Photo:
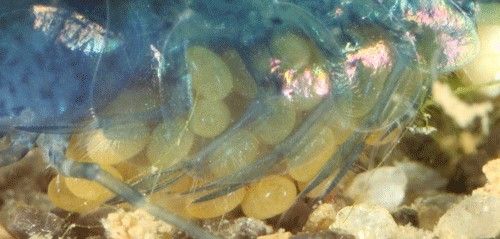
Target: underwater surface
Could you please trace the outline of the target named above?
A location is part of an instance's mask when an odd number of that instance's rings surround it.
[[[62,0],[58,1],[3,1],[0,11],[0,166],[1,223],[14,238],[219,238],[252,238],[278,232],[267,237],[328,238],[342,237],[400,238],[397,233],[457,238],[448,222],[461,217],[438,220],[455,203],[488,202],[492,212],[482,218],[495,221],[500,205],[495,190],[485,185],[486,198],[461,198],[486,182],[481,167],[493,188],[496,176],[487,176],[497,165],[485,163],[499,156],[498,82],[500,75],[500,4],[494,1],[440,0],[385,1],[349,0],[157,1],[90,1]],[[391,232],[358,232],[356,218],[366,219],[367,226],[388,215],[390,226],[381,224],[373,228],[396,228]],[[421,220],[405,233],[396,227],[399,218],[408,219],[409,215]],[[494,224],[492,233],[481,235],[461,233],[466,238],[499,236]],[[312,222],[315,215],[330,214],[334,217]],[[353,218],[351,227],[338,224]]]

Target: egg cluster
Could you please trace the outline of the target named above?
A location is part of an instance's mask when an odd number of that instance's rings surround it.
[[[327,122],[314,124],[294,147],[294,152],[283,156],[284,171],[264,177],[227,194],[208,201],[195,202],[204,192],[187,193],[207,183],[240,170],[266,155],[290,136],[329,93],[330,81],[325,59],[316,45],[308,38],[294,32],[278,33],[271,37],[267,46],[256,47],[245,61],[234,48],[216,52],[205,46],[198,45],[190,46],[186,51],[186,63],[194,97],[191,111],[182,117],[166,120],[159,123],[139,122],[116,124],[82,133],[76,133],[72,136],[67,152],[67,158],[79,161],[96,163],[115,177],[126,182],[132,182],[159,169],[166,169],[192,157],[226,131],[235,130],[207,155],[202,166],[196,173],[183,175],[171,186],[155,192],[148,193],[149,200],[183,217],[198,219],[219,217],[240,206],[246,216],[261,219],[271,218],[284,212],[292,206],[300,190],[304,189],[350,134],[350,129],[344,129]],[[48,195],[55,205],[66,210],[85,213],[101,205],[113,197],[113,193],[97,183],[83,179],[57,176],[50,182]],[[151,109],[159,105],[152,95],[140,89],[128,89],[117,97],[105,110],[106,114],[123,113],[124,108],[131,113],[142,113],[145,107]],[[251,122],[240,127],[231,128],[257,98],[265,108]],[[267,92],[261,80],[257,81],[253,76],[279,74],[278,94]],[[316,197],[321,194],[326,184],[321,184],[307,196]]]

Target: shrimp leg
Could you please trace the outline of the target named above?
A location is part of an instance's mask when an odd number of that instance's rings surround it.
[[[339,151],[335,153],[316,176],[301,193],[298,198],[304,197],[318,185],[335,172],[336,176],[327,183],[328,187],[324,190],[323,194],[320,198],[324,197],[328,193],[335,187],[355,162],[362,151],[366,146],[364,142],[369,132],[356,132],[342,145]],[[398,54],[396,60],[396,64],[393,70],[389,76],[379,101],[369,114],[364,123],[364,128],[372,128],[380,123],[380,116],[384,114],[393,94],[404,81],[400,76],[404,69],[408,64],[405,55]],[[413,107],[419,106],[423,98],[427,95],[431,85],[436,76],[436,71],[432,70],[426,74],[421,88],[414,98]],[[411,110],[406,114],[401,115],[393,124],[389,125],[389,129],[393,129],[401,122],[408,119],[414,111]],[[434,64],[437,61],[438,51],[436,51],[432,59]]]

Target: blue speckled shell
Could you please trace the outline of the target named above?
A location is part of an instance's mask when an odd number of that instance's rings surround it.
[[[88,5],[87,7],[65,4],[54,5],[26,4],[17,3],[2,9],[0,17],[0,86],[0,124],[3,129],[10,126],[33,127],[69,126],[92,114],[114,97],[118,91],[129,84],[148,67],[147,61],[148,47],[145,43],[149,36],[129,14],[139,15],[126,8],[123,15],[116,13],[107,15],[103,4]],[[24,111],[30,118],[22,117]]]
[[[473,31],[473,22],[460,16],[456,24],[444,26],[418,22],[418,17],[411,18],[408,13],[421,12],[431,18],[430,22],[439,20],[433,13],[433,6],[444,6],[457,15],[471,14],[469,1],[442,0],[435,3],[426,0],[414,1],[303,1],[299,0],[278,2],[268,1],[193,1],[189,2],[180,1],[124,1],[96,2],[61,1],[56,4],[16,2],[2,8],[0,22],[0,120],[3,128],[13,125],[19,125],[40,127],[58,125],[70,125],[83,117],[94,114],[104,104],[114,97],[120,89],[156,74],[151,46],[156,46],[165,57],[160,81],[171,82],[163,85],[168,90],[174,89],[180,94],[164,101],[170,114],[175,114],[177,108],[189,107],[190,95],[186,83],[181,80],[187,73],[182,65],[184,50],[188,45],[203,44],[216,48],[231,47],[240,50],[243,57],[257,45],[268,40],[270,32],[277,28],[297,28],[317,43],[334,64],[340,64],[348,46],[356,48],[373,38],[356,29],[361,25],[374,26],[399,47],[396,51],[411,56],[415,51],[408,39],[422,36],[411,31],[417,26],[425,25],[435,31],[447,32],[450,39],[467,35],[468,31]],[[450,49],[452,56],[445,56],[440,63],[444,69],[451,69],[466,62],[471,57],[464,57],[471,51]],[[356,84],[347,83],[333,94],[343,94],[356,88]],[[74,35],[64,30],[65,24],[72,23],[77,31]],[[42,16],[45,20],[45,29],[35,27],[35,22]],[[36,13],[35,6],[53,7],[50,11]],[[451,47],[471,45],[475,40],[464,40]],[[30,118],[18,119],[23,111],[28,111]],[[402,36],[409,33],[413,34],[405,41]],[[87,38],[78,38],[78,34],[87,34]],[[61,40],[66,35],[71,37]],[[98,33],[96,27],[101,28]]]

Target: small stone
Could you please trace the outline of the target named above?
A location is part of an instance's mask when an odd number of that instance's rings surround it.
[[[257,219],[245,217],[241,217],[234,220],[218,219],[210,220],[212,221],[207,220],[205,222],[209,221],[209,224],[205,224],[204,228],[223,238],[228,239],[237,239],[256,238],[260,236],[271,234],[273,232],[273,228],[265,223],[265,222]]]
[[[138,210],[131,212],[126,212],[121,209],[113,213],[110,213],[107,218],[102,220],[102,224],[105,230],[106,230],[107,238],[112,239],[156,239],[167,234],[171,234],[174,230],[172,226],[161,221],[155,220],[155,218],[143,210]]]
[[[347,196],[352,198],[357,204],[362,203],[370,203],[379,205],[390,211],[394,210],[403,202],[408,181],[404,171],[396,167],[384,166],[386,167],[380,167],[361,173],[356,176],[346,192]]]
[[[279,231],[273,234],[262,236],[257,237],[257,239],[290,239],[292,237],[292,233],[283,230],[279,230]]]
[[[35,234],[31,236],[30,235],[29,239],[52,239],[54,236],[50,234]]]
[[[434,236],[432,232],[422,229],[417,228],[410,225],[405,225],[407,226],[398,226],[397,230],[393,237],[391,238],[404,239],[432,239],[436,237]]]
[[[336,215],[338,211],[333,204],[328,203],[325,203],[318,205],[316,209],[310,214],[308,219],[304,227],[304,231],[315,232],[325,230],[334,222]]]
[[[484,186],[473,191],[473,194],[489,194],[493,195],[500,196],[500,158],[498,159],[492,160],[483,166],[482,170],[484,174],[485,174],[487,179],[487,183]]]
[[[265,223],[265,222],[257,219],[249,218],[240,218],[235,221],[233,228],[235,228],[234,231],[238,230],[241,239],[242,238],[253,238],[264,235],[269,234],[273,232],[273,228]]]
[[[289,239],[354,239],[356,238],[352,235],[329,231],[321,231],[319,232],[309,232],[305,233],[301,232],[296,235],[293,236]]]
[[[392,215],[396,223],[403,226],[409,224],[413,226],[418,227],[419,223],[418,222],[418,212],[413,209],[407,207],[403,207],[401,208],[400,208],[396,211],[392,213]]]
[[[500,182],[500,158],[497,159],[489,161],[486,165],[483,166],[483,169],[482,169],[488,180],[488,182],[492,183],[496,183]]]
[[[493,238],[500,235],[500,197],[489,195],[481,195],[477,194],[466,198],[448,210],[439,220],[434,232],[440,239],[482,238]]]
[[[6,226],[9,231],[10,232],[17,237],[23,238],[27,236],[30,236],[38,234],[46,234],[57,235],[62,232],[65,228],[65,220],[52,212],[28,206],[13,206],[9,211],[7,216],[10,220]]]
[[[439,219],[449,208],[462,199],[462,197],[454,194],[443,193],[441,194],[425,196],[417,198],[411,206],[418,214],[418,220],[420,228],[432,231],[434,227],[437,223]]]
[[[330,226],[330,230],[336,232],[352,234],[357,238],[371,239],[384,238],[390,238],[397,231],[397,225],[387,209],[377,205],[363,204],[357,204],[359,205],[345,207],[338,212],[335,222]]]

